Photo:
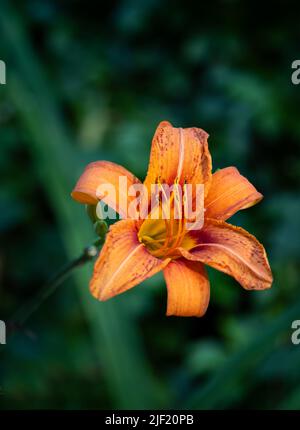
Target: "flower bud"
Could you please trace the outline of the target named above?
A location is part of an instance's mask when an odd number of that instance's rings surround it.
[[[100,239],[101,238],[104,242],[106,234],[108,230],[108,227],[106,222],[98,219],[94,224],[94,228],[97,235]]]
[[[86,211],[91,221],[94,223],[100,219],[97,217],[96,208],[98,206],[94,205],[91,205],[87,204],[86,207]]]

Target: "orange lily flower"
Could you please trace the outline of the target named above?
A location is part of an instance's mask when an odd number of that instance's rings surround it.
[[[187,230],[184,218],[175,220],[173,215],[167,220],[147,218],[143,220],[125,219],[118,221],[110,227],[103,247],[95,264],[90,286],[91,293],[99,300],[106,300],[129,289],[162,270],[166,281],[168,295],[167,306],[167,315],[188,316],[201,316],[205,314],[209,302],[210,292],[210,285],[204,265],[208,265],[233,277],[247,290],[262,290],[270,287],[272,283],[272,275],[264,247],[258,242],[256,238],[243,229],[224,222],[239,210],[247,208],[259,202],[263,197],[247,179],[241,175],[234,166],[221,169],[212,174],[212,163],[207,141],[209,135],[200,128],[175,128],[168,121],[160,122],[153,139],[148,171],[144,184],[148,189],[159,180],[169,185],[178,184],[204,184],[204,226],[199,230]],[[136,177],[124,168],[111,162],[99,161],[88,165],[73,190],[72,197],[80,203],[97,205],[99,199],[96,193],[98,186],[105,183],[111,183],[119,192],[119,176],[126,176],[129,185],[141,183]],[[111,197],[104,196],[103,201],[114,208],[121,216],[127,212],[127,205],[132,201],[133,197],[120,198],[118,191],[114,202]]]

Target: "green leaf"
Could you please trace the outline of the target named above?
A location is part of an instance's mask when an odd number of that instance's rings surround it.
[[[91,241],[93,228],[89,224],[83,207],[75,203],[69,196],[77,178],[77,174],[84,166],[78,164],[72,145],[72,140],[60,114],[56,101],[35,54],[30,45],[27,34],[11,7],[4,1],[1,5],[1,38],[5,48],[5,54],[10,67],[7,86],[8,95],[16,107],[29,137],[28,141],[32,156],[38,166],[43,187],[46,191],[62,233],[64,243],[70,258],[77,256],[85,245]],[[90,332],[102,371],[102,374],[112,402],[118,408],[153,408],[159,406],[155,383],[144,352],[141,345],[141,341],[135,321],[133,321],[128,308],[115,300],[109,302],[101,303],[93,299],[88,290],[88,285],[91,274],[91,266],[78,270],[75,277],[78,292],[86,318],[89,323]],[[99,380],[99,390],[103,390]]]

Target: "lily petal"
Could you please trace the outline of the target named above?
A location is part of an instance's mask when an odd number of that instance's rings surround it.
[[[204,194],[207,195],[211,178],[211,173],[212,163],[207,141],[208,135],[204,130],[197,128],[175,128],[168,121],[163,121],[158,126],[152,141],[150,158],[147,176],[145,180],[145,184],[149,191],[151,184],[157,183],[158,178],[161,183],[172,185],[177,178],[179,184],[183,185],[184,181],[189,184],[205,184]]]
[[[205,200],[205,216],[208,218],[220,219],[225,221],[237,212],[238,210],[245,209],[259,202],[263,197],[247,179],[239,173],[239,171],[234,167],[228,167],[217,171],[213,174],[210,188],[207,196]]]
[[[122,220],[111,226],[106,238],[105,243],[95,264],[93,276],[90,283],[90,289],[94,297],[102,301],[106,300],[135,286],[147,278],[153,275],[161,270],[169,263],[170,259],[161,260],[156,258],[149,253],[143,244],[138,241],[136,224],[134,220]]]
[[[259,243],[255,237],[243,229],[221,221],[209,219],[199,234],[198,243],[192,250],[188,251],[181,248],[180,251],[183,256],[189,260],[202,262],[235,278],[245,289],[250,290],[252,289],[259,290],[270,288],[273,280],[271,271],[264,247]]]
[[[97,204],[99,200],[103,200],[107,205],[111,207],[123,217],[126,218],[128,205],[135,197],[128,197],[126,188],[119,186],[119,177],[122,176],[127,178],[127,185],[128,189],[131,185],[142,183],[135,176],[122,166],[108,161],[99,161],[88,164],[72,192],[71,195],[73,199],[81,203],[90,204]],[[114,189],[115,193],[108,193],[102,197],[97,192],[100,186],[104,186],[109,183]]]
[[[163,271],[167,286],[168,294],[167,311],[167,315],[186,316],[195,316],[200,317],[204,315],[208,307],[210,295],[210,287],[208,278],[204,267],[202,264],[182,259],[183,258],[171,261]]]

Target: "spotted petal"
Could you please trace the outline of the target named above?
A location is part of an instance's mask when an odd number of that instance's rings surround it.
[[[234,167],[228,167],[217,171],[213,174],[210,188],[207,196],[205,200],[205,217],[223,220],[225,221],[237,212],[238,210],[245,209],[259,202],[263,197],[247,179],[239,173],[239,171]]]
[[[251,290],[251,289],[262,290],[271,287],[272,281],[272,275],[264,247],[258,242],[256,238],[243,229],[221,221],[209,219],[199,234],[198,243],[192,250],[188,251],[184,249],[180,249],[182,255],[189,260],[201,262],[219,270],[233,277],[246,289]]]
[[[134,220],[122,220],[111,226],[106,238],[105,243],[95,264],[93,276],[90,283],[90,289],[95,298],[102,300],[106,300],[135,286],[164,268],[169,263],[170,259],[161,260],[151,255],[147,250],[143,244],[139,242],[137,235],[137,228]]]
[[[150,191],[151,184],[155,184],[158,180],[162,183],[172,185],[176,178],[181,186],[185,183],[192,184],[205,184],[204,194],[206,195],[208,191],[211,179],[211,169],[212,167],[210,154],[207,141],[208,135],[204,130],[197,128],[175,128],[168,121],[164,121],[159,124],[152,141],[152,144],[148,171],[145,183]]]
[[[123,217],[126,218],[128,213],[128,206],[134,198],[129,196],[127,190],[132,185],[142,183],[135,176],[122,166],[108,161],[99,161],[88,164],[72,192],[71,195],[75,200],[81,203],[96,205],[100,199],[102,200],[111,207]],[[105,188],[108,184],[113,192],[109,192],[106,194],[102,194],[101,187]],[[123,177],[127,183],[127,187],[120,186],[120,177]]]

